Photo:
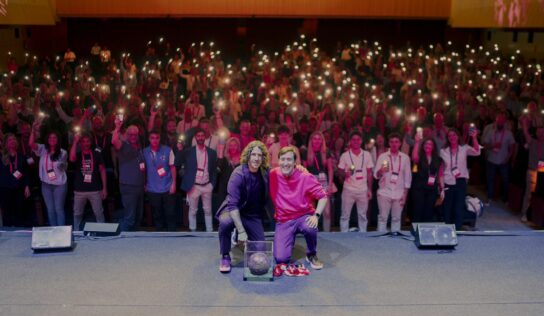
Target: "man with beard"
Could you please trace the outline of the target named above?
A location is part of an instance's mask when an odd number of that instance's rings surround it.
[[[264,230],[262,222],[262,218],[266,216],[265,206],[268,194],[268,152],[265,145],[259,141],[253,141],[246,146],[241,155],[240,166],[236,167],[229,180],[227,191],[227,196],[218,211],[217,216],[219,223],[219,237],[221,258],[219,270],[223,273],[227,273],[231,271],[231,259],[229,254],[231,247],[231,235],[235,227],[238,233],[238,242],[253,241],[265,241]]]
[[[209,232],[213,231],[212,214],[212,194],[215,184],[217,176],[217,156],[216,151],[210,148],[205,145],[206,136],[205,131],[198,127],[195,132],[196,145],[187,150],[185,158],[185,171],[180,188],[187,193],[187,201],[189,205],[189,228],[192,232],[196,230],[196,216],[199,200],[202,196],[202,202],[205,218],[206,231]]]
[[[509,162],[514,152],[515,142],[512,132],[506,128],[506,112],[499,112],[496,117],[496,121],[493,125],[483,137],[483,143],[488,152],[486,165],[487,187],[488,205],[494,197],[494,183],[496,171],[499,171],[501,175],[501,180],[503,188],[503,200],[507,201],[508,193],[509,171]]]
[[[327,196],[318,180],[311,174],[296,168],[296,148],[292,146],[286,146],[279,151],[279,166],[271,170],[269,178],[270,184],[270,197],[274,205],[276,225],[274,241],[274,256],[277,264],[274,270],[274,276],[280,276],[284,274],[288,276],[299,276],[309,274],[306,269],[289,264],[296,236],[299,232],[305,236],[307,247],[306,260],[314,270],[322,269],[323,265],[316,255],[317,237],[317,227],[319,219],[325,208],[327,201]],[[312,204],[314,200],[318,201],[315,210]]]

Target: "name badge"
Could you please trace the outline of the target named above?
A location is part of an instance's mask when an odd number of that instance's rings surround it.
[[[364,178],[363,170],[359,169],[357,170],[356,171],[356,180],[363,180]]]
[[[539,160],[538,165],[537,171],[540,172],[544,172],[544,161],[540,161]]]
[[[327,177],[325,173],[324,172],[320,172],[318,175],[318,181],[323,182],[327,180]]]
[[[27,160],[27,164],[29,165],[33,165],[35,162],[33,158],[32,157],[28,157]]]
[[[139,167],[141,171],[145,171],[145,163],[144,162],[140,162]]]
[[[57,178],[54,170],[52,169],[51,169],[47,171],[47,175],[49,180],[52,181],[56,180]]]
[[[390,183],[393,184],[397,184],[399,176],[399,174],[394,172],[393,172],[390,178]]]
[[[166,171],[165,171],[164,167],[159,167],[157,170],[158,175],[161,177],[165,176],[166,175]]]
[[[92,174],[84,174],[84,183],[91,183],[92,181]]]
[[[22,178],[22,173],[17,170],[13,173],[13,176],[18,180]]]
[[[432,186],[434,186],[436,180],[436,176],[430,175],[428,179],[427,185]]]
[[[460,172],[457,167],[453,167],[451,171],[452,171],[452,175],[456,178],[460,177],[461,173],[460,175]]]

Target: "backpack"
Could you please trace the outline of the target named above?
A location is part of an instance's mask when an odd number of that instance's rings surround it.
[[[478,197],[467,195],[465,200],[466,202],[466,208],[469,212],[473,212],[478,217],[479,217],[483,214],[483,210],[484,206],[483,203]]]

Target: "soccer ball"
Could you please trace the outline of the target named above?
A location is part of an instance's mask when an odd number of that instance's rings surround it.
[[[267,255],[263,252],[256,252],[249,257],[247,265],[250,271],[253,275],[262,275],[266,274],[269,270],[271,265],[270,260]]]

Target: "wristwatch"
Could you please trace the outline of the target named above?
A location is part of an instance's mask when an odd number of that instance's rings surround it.
[[[317,212],[315,212],[315,216],[319,219],[321,216],[321,214]]]

